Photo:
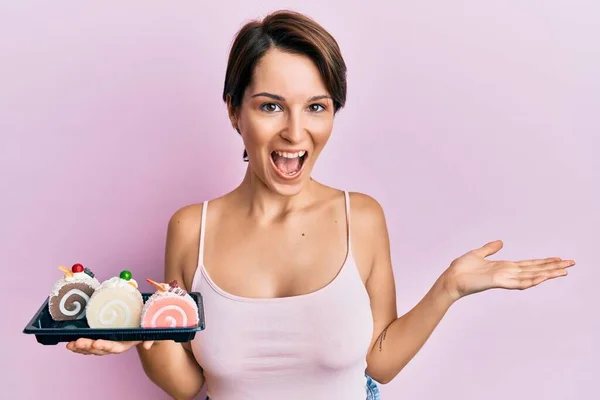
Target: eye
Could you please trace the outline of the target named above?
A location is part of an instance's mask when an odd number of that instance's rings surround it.
[[[277,111],[278,107],[280,112],[281,110],[281,108],[275,103],[266,103],[262,105],[261,104],[261,109],[266,112],[269,113],[273,113]]]
[[[311,104],[309,107],[309,111],[318,113],[323,111],[327,108],[325,106],[321,104],[315,103],[316,104]]]

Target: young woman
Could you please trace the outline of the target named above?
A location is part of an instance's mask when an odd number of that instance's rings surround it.
[[[553,258],[519,261],[491,261],[486,258],[502,248],[501,241],[491,242],[454,260],[415,308],[398,318],[386,222],[381,206],[368,195],[342,191],[312,180],[311,171],[331,134],[336,113],[346,101],[346,67],[335,39],[310,18],[293,12],[278,12],[244,26],[233,43],[226,72],[223,96],[233,128],[242,136],[247,171],[239,187],[219,198],[182,208],[173,214],[167,230],[165,280],[177,279],[188,290],[203,293],[207,327],[190,343],[159,342],[151,343],[78,340],[66,346],[74,352],[100,355],[121,353],[136,346],[147,376],[174,399],[190,399],[197,395],[205,383],[211,400],[264,399],[379,399],[376,383],[390,382],[417,353],[452,304],[464,296],[494,288],[525,289],[552,278],[563,276],[574,262]]]

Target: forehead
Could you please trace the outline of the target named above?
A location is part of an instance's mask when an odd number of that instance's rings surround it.
[[[282,51],[278,49],[270,49],[262,58],[255,68],[252,81],[249,87],[249,94],[263,91],[268,92],[292,99],[293,98],[304,99],[312,96],[329,94],[322,79],[318,69],[314,62],[308,57],[303,55],[288,53]]]

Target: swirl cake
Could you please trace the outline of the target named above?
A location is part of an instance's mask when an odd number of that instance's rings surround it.
[[[138,289],[138,284],[132,277],[131,272],[126,270],[121,272],[120,276],[111,278],[103,282],[96,290],[91,297],[87,307],[87,320],[90,328],[131,328],[140,327],[140,318],[143,305],[143,299],[141,294]]]
[[[198,306],[192,297],[183,289],[179,287],[178,282],[174,280],[168,283],[159,283],[148,279],[146,280],[158,290],[145,302],[142,312],[141,319],[141,326],[144,328],[170,328],[193,327],[197,326],[198,322]]]
[[[64,272],[63,277],[56,282],[50,295],[48,306],[50,315],[54,321],[59,321],[78,320],[83,319],[86,315],[86,307],[95,290],[100,284],[91,271],[80,264],[74,264],[70,270],[62,265],[59,269]]]

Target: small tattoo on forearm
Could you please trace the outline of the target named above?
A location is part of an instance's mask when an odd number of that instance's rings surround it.
[[[388,328],[386,327],[383,331],[381,335],[380,334],[379,345],[379,349],[380,353],[382,351],[382,347],[383,341],[384,341],[386,337],[387,331]]]

